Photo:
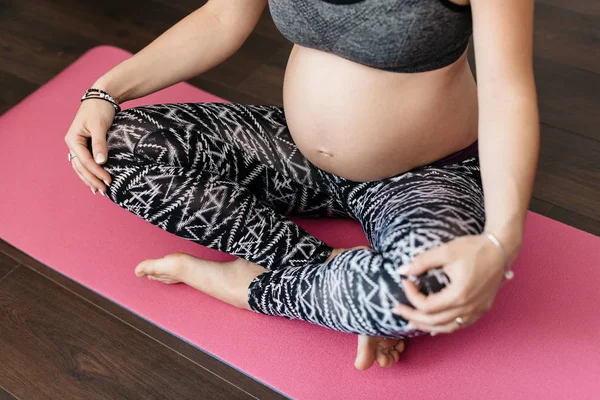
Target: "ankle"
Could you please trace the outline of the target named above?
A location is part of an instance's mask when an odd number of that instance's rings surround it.
[[[244,276],[248,276],[252,274],[257,275],[268,270],[250,261],[246,260],[242,258],[238,258],[230,262],[230,267],[228,272],[231,274],[232,278],[239,278]]]
[[[225,274],[226,274],[226,282],[229,282],[228,287],[230,298],[232,299],[229,303],[239,308],[243,309],[252,310],[248,303],[248,291],[251,284],[255,278],[268,270],[256,264],[241,258],[235,260],[230,262]]]

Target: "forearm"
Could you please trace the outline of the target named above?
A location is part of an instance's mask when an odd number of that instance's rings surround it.
[[[511,263],[516,258],[521,245],[526,214],[530,200],[539,156],[539,120],[535,87],[524,90],[508,89],[486,92],[494,94],[480,100],[479,127],[479,141],[480,163],[485,200],[486,220],[485,229],[495,235],[505,247]]]
[[[219,16],[219,10],[209,2],[204,6],[186,17],[172,27],[135,55],[116,66],[94,83],[94,87],[105,90],[120,103],[144,96],[207,71],[225,60],[238,50],[250,33],[245,26],[236,26]]]

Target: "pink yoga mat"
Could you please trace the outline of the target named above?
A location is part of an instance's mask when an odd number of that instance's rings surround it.
[[[79,106],[79,97],[99,76],[131,54],[117,48],[103,46],[92,49],[53,79],[0,118],[0,237],[40,261],[290,397],[302,399],[592,399],[600,398],[600,319],[597,312],[600,301],[600,238],[529,212],[522,254],[513,267],[516,277],[502,286],[491,311],[469,328],[453,334],[412,338],[399,364],[389,370],[375,366],[363,373],[353,368],[357,336],[333,331],[306,323],[239,310],[183,285],[166,285],[134,277],[133,269],[140,261],[178,251],[216,260],[230,260],[234,257],[187,241],[153,226],[101,196],[94,196],[72,171],[63,138]],[[368,244],[358,223],[351,220],[290,218],[334,247]],[[148,97],[129,103],[125,107],[161,102],[224,101],[183,82]]]

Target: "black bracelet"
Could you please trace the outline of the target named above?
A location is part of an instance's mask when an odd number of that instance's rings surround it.
[[[104,100],[112,104],[115,109],[117,113],[121,111],[119,104],[115,100],[115,99],[106,92],[102,90],[94,88],[91,88],[86,90],[85,94],[82,96],[81,101],[92,99],[99,99]]]
[[[96,92],[101,93],[105,95],[110,97],[110,98],[114,100],[108,93],[100,89],[95,88],[91,88],[86,90],[86,94],[93,92]]]

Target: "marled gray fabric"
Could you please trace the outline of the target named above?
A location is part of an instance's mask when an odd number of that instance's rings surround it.
[[[472,22],[470,8],[448,4],[448,0],[367,0],[351,4],[333,4],[320,0],[269,0],[270,12],[277,27],[287,39],[299,45],[328,52],[365,65],[384,70],[399,72],[419,72],[437,69],[450,64],[460,57],[466,48],[472,32]]]

